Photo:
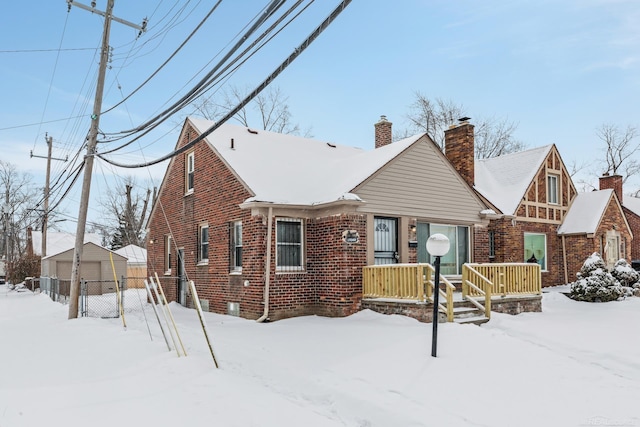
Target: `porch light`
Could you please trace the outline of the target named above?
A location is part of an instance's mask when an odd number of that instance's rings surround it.
[[[441,257],[447,254],[450,248],[450,240],[443,234],[437,233],[430,236],[426,244],[426,248],[428,253],[435,258],[435,274],[433,296],[434,301],[433,306],[433,318],[432,323],[433,327],[432,338],[432,357],[436,357],[437,353],[437,337],[439,297],[440,273],[440,263]]]

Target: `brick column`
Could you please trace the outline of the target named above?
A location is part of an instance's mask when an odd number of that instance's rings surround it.
[[[472,187],[474,186],[474,126],[466,121],[456,126],[451,127],[445,131],[445,154],[456,170],[468,184]]]
[[[623,195],[622,191],[623,177],[620,175],[610,175],[606,173],[601,177],[599,179],[599,190],[609,189],[613,189],[621,205],[623,202]]]
[[[374,124],[375,130],[375,149],[392,143],[392,123],[387,120],[386,116],[382,115],[379,122]]]

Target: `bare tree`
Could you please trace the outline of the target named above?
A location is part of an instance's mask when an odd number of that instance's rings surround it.
[[[640,150],[640,143],[633,142],[638,133],[636,127],[628,126],[623,131],[618,125],[608,124],[602,124],[596,131],[596,135],[605,143],[605,158],[603,161],[607,173],[615,175],[622,175],[624,182],[640,173],[640,162],[632,156]]]
[[[103,237],[103,241],[106,234],[111,237],[106,244],[112,249],[117,249],[132,244],[139,246],[144,246],[144,224],[147,218],[151,193],[151,188],[142,189],[137,185],[133,177],[127,177],[124,181],[117,185],[113,191],[109,189],[101,201],[102,206],[108,219],[105,225],[96,229]]]
[[[19,173],[13,164],[0,160],[0,205],[2,237],[0,241],[0,254],[7,262],[8,273],[11,275],[12,263],[27,254],[27,228],[34,225],[38,224],[43,212],[36,210],[36,204],[43,198],[38,188],[33,184],[31,175],[27,173]]]
[[[444,132],[460,118],[467,114],[462,105],[457,104],[452,101],[439,98],[432,100],[419,92],[415,92],[415,100],[410,106],[410,111],[406,117],[410,124],[411,130],[404,133],[415,132],[425,132],[444,150]],[[518,125],[506,119],[492,118],[482,118],[475,120],[475,154],[477,158],[488,158],[522,150],[526,148],[524,143],[514,139],[513,135]]]
[[[239,111],[233,118],[245,127],[259,127],[265,130],[287,134],[310,136],[310,129],[302,132],[298,124],[292,122],[288,103],[288,97],[276,86],[269,86],[266,90],[255,97],[252,102]],[[202,116],[210,120],[216,120],[226,114],[244,99],[246,90],[242,90],[237,87],[233,86],[224,91],[220,101],[210,98],[195,104],[196,108]]]

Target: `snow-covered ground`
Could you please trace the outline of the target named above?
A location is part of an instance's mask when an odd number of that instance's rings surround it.
[[[276,426],[280,427],[339,426],[564,426],[640,426],[640,297],[600,304],[574,302],[558,292],[544,293],[543,312],[514,316],[493,314],[491,321],[483,326],[440,324],[437,358],[431,358],[431,325],[400,316],[384,316],[366,310],[347,318],[304,317],[263,324],[243,319],[206,313],[206,318],[220,369],[215,369],[196,312],[172,303],[171,308],[188,355],[182,358],[167,348],[150,305],[145,310],[148,328],[142,310],[126,314],[127,330],[120,319],[85,318],[67,321],[67,307],[51,301],[46,295],[12,291],[0,285],[0,427],[37,426]]]

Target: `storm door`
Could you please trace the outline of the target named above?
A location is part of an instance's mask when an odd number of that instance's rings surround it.
[[[374,251],[375,265],[393,264],[398,262],[398,247],[397,236],[398,222],[397,218],[392,218],[374,217]]]

